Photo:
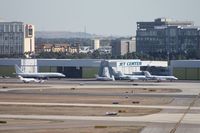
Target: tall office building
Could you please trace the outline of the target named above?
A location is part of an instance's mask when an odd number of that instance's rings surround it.
[[[94,39],[92,44],[93,44],[92,48],[95,50],[99,49],[100,47],[100,40],[98,39]]]
[[[136,42],[137,52],[145,52],[143,53],[152,52],[163,52],[163,51],[167,52],[171,52],[184,51],[190,48],[194,48],[195,49],[200,48],[200,27],[198,27],[194,26],[193,22],[189,21],[175,21],[171,19],[163,18],[160,18],[156,19],[152,22],[137,22]]]
[[[128,53],[136,52],[136,47],[135,38],[130,38],[132,39],[128,39],[116,40],[111,41],[112,51],[112,55],[115,56],[119,56],[124,55]]]
[[[30,24],[25,24],[22,22],[0,22],[0,55],[6,55],[19,54],[23,54],[26,52],[34,53],[35,51],[35,39],[34,26]]]

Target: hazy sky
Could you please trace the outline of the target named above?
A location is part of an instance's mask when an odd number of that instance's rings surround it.
[[[0,0],[0,19],[3,19],[5,21],[22,21],[26,23],[30,23],[35,25],[36,30],[43,31],[84,31],[84,27],[86,26],[86,31],[89,33],[93,33],[103,35],[129,35],[127,36],[135,35],[136,25],[136,21],[152,21],[156,18],[161,17],[167,17],[172,18],[178,20],[191,20],[195,22],[195,24],[200,26],[200,7],[200,0]]]

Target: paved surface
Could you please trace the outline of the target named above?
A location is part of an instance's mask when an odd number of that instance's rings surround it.
[[[160,109],[169,109],[180,110],[184,110],[188,108],[188,106],[175,106],[159,105],[124,105],[108,104],[91,104],[69,103],[42,103],[26,102],[0,102],[0,105],[19,105],[34,106],[32,105],[37,106],[54,106],[69,107],[73,107],[71,106],[76,107],[106,107],[121,108],[119,107],[128,108],[143,108]],[[195,110],[200,111],[200,107],[191,107],[190,110]]]
[[[47,120],[61,120],[68,124],[69,127],[76,127],[78,122],[78,124],[82,123],[83,126],[87,126],[96,123],[104,123],[108,122],[110,124],[128,124],[142,125],[146,126],[142,131],[142,133],[191,133],[195,133],[200,132],[200,102],[199,98],[200,90],[200,83],[195,81],[193,82],[170,82],[159,83],[145,82],[133,82],[135,83],[125,81],[113,82],[102,82],[86,80],[83,81],[81,80],[76,81],[72,80],[69,81],[65,80],[50,80],[42,85],[51,85],[51,87],[47,87],[46,89],[56,88],[61,89],[67,86],[69,87],[84,88],[92,88],[96,87],[101,88],[142,88],[146,87],[147,88],[176,89],[180,89],[182,92],[168,93],[151,93],[121,94],[113,92],[112,94],[107,94],[106,92],[98,93],[79,93],[75,92],[59,93],[45,93],[43,94],[34,92],[34,93],[26,91],[34,88],[18,88],[0,89],[0,94],[25,94],[48,95],[66,95],[103,96],[123,96],[160,97],[172,97],[174,98],[173,102],[172,102],[167,105],[123,105],[103,104],[99,104],[61,103],[40,103],[18,102],[0,102],[0,105],[23,105],[30,106],[34,105],[41,106],[67,106],[90,107],[110,107],[114,108],[118,107],[139,108],[149,108],[162,109],[162,111],[156,114],[147,115],[143,116],[126,117],[110,116],[71,116],[49,115],[26,115],[0,114],[0,118],[18,119],[22,119]],[[5,125],[0,127],[0,131],[6,129],[37,129],[43,127],[41,125],[33,126],[20,126],[22,127],[13,126],[9,127]],[[13,79],[5,80],[6,83],[20,83]],[[63,124],[57,124],[53,125],[60,128],[64,126]],[[52,125],[42,125],[46,128],[52,128]],[[38,87],[33,89],[42,89]],[[2,79],[0,82],[3,83]]]
[[[46,93],[22,91],[25,90],[31,90],[42,89],[40,88],[18,88],[0,89],[0,93],[5,92],[3,93],[14,94],[28,94],[47,95],[71,95],[90,96],[133,96],[152,97],[166,97],[185,98],[193,98],[197,96],[200,92],[199,88],[200,84],[200,83],[182,83],[178,82],[172,83],[167,82],[161,83],[138,82],[133,84],[129,82],[121,82],[123,81],[117,82],[106,82],[104,83],[95,81],[95,83],[94,84],[91,80],[89,83],[85,83],[82,81],[80,81],[84,83],[71,82],[67,81],[58,81],[58,84],[54,84],[50,86],[48,86],[50,81],[46,83],[41,85],[45,85],[49,87],[43,88],[42,87],[43,91],[45,89],[53,89],[51,88],[62,89],[67,87],[70,88],[76,88],[80,89],[89,88],[94,88],[98,87],[99,89],[104,88],[127,88],[131,89],[138,88],[143,88],[143,87],[164,89],[168,88],[169,89],[180,89],[181,91],[182,92],[166,93],[152,93],[154,92],[148,93],[126,93],[128,94],[122,93],[117,93],[113,92],[113,93],[102,92],[94,93],[92,92],[88,93],[80,92],[76,92],[58,93],[60,92],[50,93],[46,92]],[[190,86],[187,85],[190,84]]]
[[[113,121],[138,122],[143,122],[162,123],[176,123],[178,119],[180,119],[183,114],[180,113],[176,114],[167,114],[169,113],[163,114],[163,113],[161,114],[154,114],[142,116],[126,117],[113,117],[107,116],[103,117],[99,116],[69,116],[51,115],[12,115],[6,114],[0,115],[0,118],[4,118],[21,119],[29,119],[46,120],[83,120],[102,121]],[[187,115],[182,122],[184,124],[200,124],[200,114],[187,114]]]

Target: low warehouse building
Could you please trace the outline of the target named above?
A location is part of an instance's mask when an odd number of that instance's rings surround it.
[[[13,73],[15,73],[14,66],[16,64],[20,67],[21,67],[24,72],[59,72],[65,74],[67,78],[88,78],[95,77],[95,74],[97,74],[101,63],[105,59],[0,59],[0,75],[3,76],[14,76]],[[166,67],[167,67],[167,63],[164,61],[165,62],[151,61],[144,61],[144,62],[138,59],[121,59],[117,60],[106,60],[109,62],[109,66],[113,67],[116,71],[120,71],[123,73],[127,74],[131,74],[134,72],[138,72],[140,71],[140,67],[145,66]]]
[[[175,77],[176,76],[178,79],[189,80],[200,80],[200,60],[172,60],[170,64],[171,71]]]

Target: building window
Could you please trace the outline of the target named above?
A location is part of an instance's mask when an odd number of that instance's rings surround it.
[[[13,25],[10,25],[10,32],[11,32],[15,31],[14,30],[13,31],[14,27]]]
[[[0,32],[3,32],[3,26],[1,24],[0,28]]]
[[[22,32],[22,27],[20,25],[18,30],[20,31],[18,32]]]
[[[34,34],[32,32],[34,31],[32,29],[28,29],[28,35],[31,36]]]

